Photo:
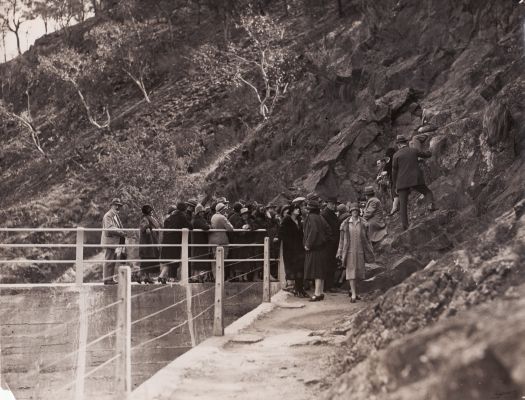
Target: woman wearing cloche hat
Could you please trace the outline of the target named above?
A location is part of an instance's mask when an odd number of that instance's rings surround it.
[[[337,254],[337,258],[342,260],[342,264],[346,269],[346,277],[349,281],[351,290],[351,302],[353,303],[360,298],[357,294],[357,288],[356,281],[365,279],[365,262],[374,262],[374,256],[372,246],[369,237],[369,226],[365,219],[359,216],[360,211],[358,203],[351,203],[349,209],[351,216],[342,223],[340,229],[340,240]]]
[[[320,206],[318,200],[309,200],[307,204],[307,209],[308,213],[305,219],[304,228],[304,248],[306,252],[305,258],[304,279],[315,280],[315,292],[309,301],[320,301],[324,299],[324,282],[326,275],[326,245],[331,235],[331,231],[330,227],[326,221],[320,214]]]

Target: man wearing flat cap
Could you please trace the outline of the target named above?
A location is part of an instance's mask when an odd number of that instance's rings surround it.
[[[395,191],[399,194],[400,202],[400,211],[403,230],[407,230],[409,225],[408,218],[408,198],[412,189],[424,195],[429,204],[428,208],[431,211],[437,210],[434,204],[434,197],[432,191],[426,186],[423,173],[418,162],[418,158],[431,158],[431,153],[426,151],[422,151],[408,146],[408,139],[402,135],[398,135],[396,140],[399,150],[394,154],[392,164],[392,179]]]
[[[103,230],[101,236],[101,246],[105,251],[105,261],[103,264],[103,284],[115,284],[115,261],[117,258],[117,245],[125,243],[126,234],[122,231],[123,227],[122,223],[119,217],[119,212],[123,204],[120,199],[114,198],[111,203],[110,210],[103,216]]]

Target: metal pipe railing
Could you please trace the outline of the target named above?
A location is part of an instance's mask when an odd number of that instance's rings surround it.
[[[9,233],[32,232],[76,232],[76,243],[0,243],[0,249],[15,248],[25,249],[30,248],[58,248],[75,249],[75,259],[28,259],[24,258],[12,259],[0,259],[0,265],[11,264],[75,264],[75,282],[78,286],[83,284],[84,268],[86,264],[113,263],[118,264],[148,262],[157,263],[181,263],[181,281],[187,282],[189,273],[189,263],[205,263],[216,262],[215,258],[203,259],[201,254],[191,258],[189,248],[208,248],[217,249],[218,247],[231,248],[252,247],[250,248],[265,247],[265,243],[242,243],[220,244],[207,243],[191,244],[189,232],[229,232],[223,229],[198,230],[180,229],[166,229],[162,228],[152,230],[159,232],[181,232],[181,243],[172,243],[146,244],[132,243],[104,245],[100,244],[85,243],[85,232],[140,232],[137,228],[110,229],[104,228],[89,228],[77,227],[75,228],[0,228],[0,232]],[[102,249],[109,248],[142,248],[148,248],[181,248],[181,257],[177,259],[166,258],[150,259],[117,259],[113,260],[97,259],[84,259],[84,249],[98,248]],[[224,262],[264,262],[279,261],[282,265],[282,256],[278,259],[270,259],[268,250],[262,258],[225,259]],[[267,232],[263,229],[250,231],[236,228],[233,232],[241,232],[245,233],[256,232]],[[283,283],[282,268],[279,268],[280,281]]]

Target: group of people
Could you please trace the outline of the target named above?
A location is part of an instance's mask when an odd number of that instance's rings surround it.
[[[381,198],[390,193],[393,205],[390,215],[400,210],[403,229],[408,229],[408,194],[414,189],[426,196],[431,211],[436,209],[432,193],[425,184],[419,160],[430,157],[431,153],[409,146],[405,136],[398,136],[396,142],[398,149],[378,162],[379,171],[375,187],[367,184],[364,189],[365,203],[340,203],[336,197],[321,198],[314,194],[304,197],[298,197],[280,207],[274,204],[261,205],[256,203],[236,202],[231,208],[226,197],[218,198],[206,208],[195,199],[190,199],[170,207],[162,223],[153,215],[153,206],[143,205],[139,241],[139,255],[142,260],[138,282],[153,283],[153,275],[161,283],[176,279],[180,262],[169,262],[181,258],[182,231],[159,233],[158,229],[188,229],[191,233],[189,238],[190,280],[199,282],[214,279],[215,262],[204,261],[214,258],[217,245],[224,247],[224,259],[232,259],[225,266],[227,280],[247,281],[260,279],[260,268],[254,270],[249,258],[258,258],[259,248],[242,245],[262,242],[265,236],[270,237],[270,258],[274,260],[279,257],[279,247],[282,243],[284,264],[288,290],[296,296],[307,297],[312,301],[323,301],[325,291],[334,291],[347,278],[350,288],[349,295],[352,302],[359,300],[357,282],[365,278],[365,263],[375,262],[374,249],[388,233]],[[125,243],[125,234],[118,214],[123,202],[115,198],[103,220],[103,227],[111,230],[103,231],[101,244],[106,250],[103,274],[104,284],[114,284],[114,260],[119,256],[117,245]],[[305,281],[314,281],[314,292],[311,296],[306,292]],[[277,273],[277,265],[274,261],[271,265],[272,276]]]

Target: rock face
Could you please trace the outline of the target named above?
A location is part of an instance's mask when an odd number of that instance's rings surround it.
[[[525,215],[517,220],[514,211],[507,211],[482,236],[474,238],[461,249],[448,254],[426,268],[414,273],[404,282],[389,290],[366,308],[335,328],[334,333],[346,335],[345,356],[338,369],[342,376],[329,393],[326,399],[395,399],[426,398],[439,400],[452,399],[471,399],[500,398],[519,399],[525,388],[524,370],[525,350],[521,336],[525,330],[524,298],[525,292]],[[399,265],[406,265],[409,260],[403,260]]]

